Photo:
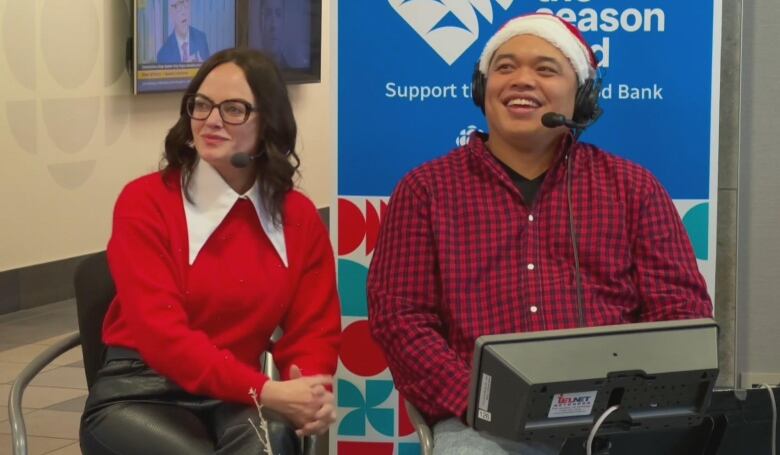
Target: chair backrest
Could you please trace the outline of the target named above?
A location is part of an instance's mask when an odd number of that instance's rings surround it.
[[[74,278],[74,284],[78,321],[87,385],[91,388],[98,370],[102,365],[106,348],[102,341],[102,327],[104,318],[110,304],[116,293],[115,286],[109,270],[106,253],[104,251],[88,256],[77,266]]]

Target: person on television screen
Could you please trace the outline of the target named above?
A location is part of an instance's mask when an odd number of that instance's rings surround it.
[[[336,286],[334,257],[327,230],[311,200],[293,188],[299,162],[295,149],[296,125],[286,86],[272,59],[250,48],[218,51],[201,66],[181,99],[180,117],[165,137],[164,168],[126,184],[116,202],[107,256],[116,291],[103,323],[102,338],[108,350],[88,396],[80,427],[80,444],[84,454],[298,454],[301,436],[323,433],[336,418],[332,381],[340,339],[340,309]],[[260,355],[270,349],[282,379],[274,381],[261,372]],[[272,333],[281,330],[281,337],[271,344]]]
[[[290,66],[285,55],[285,41],[286,31],[285,22],[286,8],[284,0],[259,0],[260,6],[260,21],[261,39],[263,50],[270,54],[281,68],[287,68]]]
[[[435,454],[555,454],[563,441],[520,443],[481,434],[465,426],[471,363],[476,338],[483,335],[679,319],[712,317],[712,304],[687,234],[671,198],[653,174],[638,165],[577,140],[581,131],[599,117],[597,59],[576,27],[555,16],[536,13],[512,19],[487,41],[474,73],[473,99],[485,114],[489,133],[474,132],[466,145],[408,172],[392,193],[366,282],[371,333],[385,353],[396,387],[433,425]]]
[[[168,0],[169,12],[174,29],[159,50],[157,56],[157,64],[170,64],[202,62],[210,56],[206,33],[191,26],[191,0]]]

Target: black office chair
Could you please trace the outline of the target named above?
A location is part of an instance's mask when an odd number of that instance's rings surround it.
[[[30,381],[44,368],[60,355],[81,344],[86,379],[88,388],[92,387],[98,370],[102,366],[107,347],[102,343],[102,328],[103,320],[116,291],[109,269],[105,251],[88,256],[78,265],[74,277],[74,283],[79,331],[73,332],[34,358],[17,377],[12,386],[9,398],[8,411],[12,435],[13,455],[28,455],[27,436],[22,409],[23,394]],[[261,361],[264,373],[275,380],[279,378],[270,352],[265,352]],[[316,437],[304,437],[302,443],[303,455],[314,455],[316,447]],[[272,338],[273,343],[281,333],[278,329]]]
[[[103,320],[116,293],[116,289],[109,270],[106,253],[103,251],[87,257],[77,268],[74,277],[74,287],[77,306],[77,316],[81,342],[85,374],[88,388],[91,388],[95,381],[97,372],[103,364],[106,352],[106,347],[102,341],[102,330]]]

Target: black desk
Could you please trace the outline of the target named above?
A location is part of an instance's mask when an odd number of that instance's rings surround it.
[[[771,433],[772,409],[767,389],[730,390],[716,390],[713,394],[707,417],[702,424],[696,427],[609,435],[612,445],[610,455],[771,455]],[[568,440],[560,455],[581,455],[585,453],[584,446],[585,437]],[[780,401],[780,389],[773,388],[776,401]]]

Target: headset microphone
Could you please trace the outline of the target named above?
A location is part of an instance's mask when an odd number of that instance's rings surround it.
[[[239,152],[232,155],[230,159],[231,165],[237,168],[244,168],[248,166],[251,162],[253,160],[259,156],[259,154],[253,154],[251,155],[247,153],[243,152]]]
[[[567,118],[562,114],[554,112],[547,112],[542,117],[541,122],[545,127],[550,128],[555,128],[561,126],[565,126],[572,129],[578,129],[582,130],[588,127],[590,123],[584,123],[576,122]]]

